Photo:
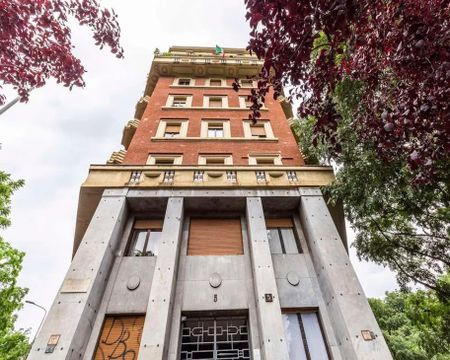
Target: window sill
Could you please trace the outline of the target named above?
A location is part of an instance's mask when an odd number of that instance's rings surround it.
[[[206,141],[236,141],[240,142],[245,141],[250,141],[255,142],[253,141],[274,142],[278,142],[278,138],[261,138],[239,137],[224,137],[220,138],[204,137],[151,137],[151,141],[189,141],[193,142]]]
[[[198,107],[194,106],[187,107],[178,107],[166,106],[162,106],[163,111],[164,110],[207,110],[220,111],[224,110],[231,111],[245,111],[247,112],[252,111],[248,108],[234,107],[218,107],[214,108],[208,107],[201,107],[203,106]],[[268,108],[262,108],[259,110],[264,111],[268,111]]]

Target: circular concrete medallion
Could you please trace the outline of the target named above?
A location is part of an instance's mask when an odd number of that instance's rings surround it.
[[[131,291],[132,291],[138,288],[140,284],[140,278],[137,276],[131,276],[128,280],[127,284],[127,288]]]
[[[210,286],[214,288],[218,288],[221,284],[222,283],[222,279],[220,275],[217,273],[213,273],[212,275],[211,273],[209,280]]]
[[[293,286],[297,286],[299,284],[300,280],[296,272],[290,271],[292,272],[287,273],[287,279],[289,283]]]

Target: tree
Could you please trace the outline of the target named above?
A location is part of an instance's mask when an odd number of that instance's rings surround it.
[[[85,71],[80,61],[72,52],[73,48],[69,23],[73,17],[80,25],[88,26],[92,30],[95,43],[102,48],[107,45],[118,58],[123,57],[123,51],[119,44],[120,29],[115,12],[102,8],[96,0],[0,0],[0,25],[2,30],[0,38],[0,80],[3,85],[11,85],[18,93],[22,101],[26,101],[32,89],[43,86],[49,78],[54,78],[57,82],[69,87],[78,86],[84,87],[83,75]],[[0,92],[0,105],[5,102],[5,95]]]
[[[22,358],[27,354],[29,347],[28,340],[26,332],[14,330],[15,314],[22,306],[23,299],[28,290],[17,286],[17,278],[22,268],[22,261],[24,253],[15,249],[0,236],[0,359],[5,360],[16,360]],[[3,229],[10,225],[10,211],[11,197],[14,192],[24,184],[22,180],[16,181],[12,180],[9,174],[0,171],[0,228]]]
[[[426,291],[420,290],[415,292],[403,291],[387,292],[385,299],[368,299],[371,307],[395,360],[450,360],[450,303],[441,300],[434,291]]]
[[[324,190],[332,202],[343,200],[346,214],[357,233],[355,244],[359,257],[389,267],[396,272],[400,284],[405,286],[411,281],[420,283],[450,298],[450,286],[438,282],[438,276],[450,269],[450,125],[449,107],[450,89],[450,2],[442,0],[423,1],[409,0],[334,1],[246,0],[247,14],[252,29],[249,47],[264,63],[258,82],[258,89],[252,92],[252,119],[257,120],[260,115],[259,110],[270,90],[275,98],[281,95],[283,86],[290,85],[288,100],[298,99],[300,121],[295,125],[307,163],[335,164],[337,169],[336,181]]]

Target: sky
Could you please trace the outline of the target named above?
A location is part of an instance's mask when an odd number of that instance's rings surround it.
[[[125,50],[125,58],[121,60],[115,58],[107,49],[99,50],[95,45],[88,30],[74,25],[72,36],[75,47],[74,51],[88,71],[85,75],[86,87],[70,90],[53,82],[33,92],[27,104],[17,104],[0,117],[0,169],[12,174],[13,178],[26,180],[25,186],[13,195],[12,212],[12,226],[1,234],[16,248],[26,252],[18,284],[29,289],[27,299],[49,309],[70,264],[76,214],[80,185],[86,178],[90,164],[104,164],[113,151],[121,149],[120,143],[123,126],[133,117],[135,104],[142,95],[155,48],[165,51],[172,45],[201,46],[247,47],[249,28],[245,20],[244,0],[173,0],[169,1],[141,0],[128,1],[118,0],[100,0],[101,5],[114,8],[119,17],[122,33],[121,43]],[[371,263],[357,261],[354,250],[350,248],[351,259],[367,296],[382,297],[385,292],[397,288],[393,274],[389,270]],[[43,311],[31,305],[26,304],[18,314],[17,328],[30,329],[30,337],[34,336],[43,315]],[[348,234],[350,242],[355,236],[349,228]]]

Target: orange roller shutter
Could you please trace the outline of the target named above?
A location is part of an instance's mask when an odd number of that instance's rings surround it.
[[[236,255],[243,254],[243,245],[240,219],[218,219],[192,218],[190,224],[190,231],[188,245],[188,255]]]
[[[140,342],[143,329],[144,321],[145,317],[141,315],[137,316],[107,316],[105,319],[99,341],[98,342],[94,360],[113,359],[121,358],[126,359],[136,359],[138,355]]]

